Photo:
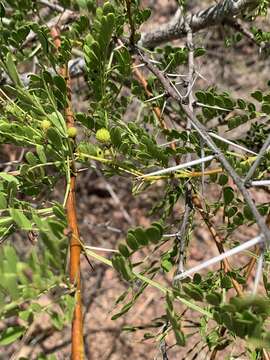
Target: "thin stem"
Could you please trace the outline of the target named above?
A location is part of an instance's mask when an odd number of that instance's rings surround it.
[[[127,9],[127,13],[130,27],[130,41],[131,45],[134,45],[135,43],[135,29],[132,16],[131,7],[131,0],[126,0]]]
[[[155,281],[139,273],[135,272],[132,273],[139,279],[151,286],[157,289],[163,293],[166,294],[167,292],[172,293],[172,290],[169,289]],[[198,312],[207,317],[211,319],[212,318],[212,314],[211,313],[190,301],[185,299],[178,295],[176,299],[185,305],[189,308]],[[106,258],[102,256],[97,254],[93,251],[86,248],[85,249],[86,253],[91,257],[111,267],[112,267],[112,262]],[[83,243],[82,246],[84,246]]]
[[[253,290],[253,295],[256,295],[258,288],[260,280],[262,275],[263,267],[263,263],[264,257],[262,251],[259,257],[256,271]]]

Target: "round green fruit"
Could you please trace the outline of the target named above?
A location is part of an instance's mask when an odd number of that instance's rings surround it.
[[[111,141],[111,139],[109,131],[105,128],[103,128],[99,129],[96,133],[96,139],[101,142],[103,143],[107,143]]]
[[[67,130],[68,137],[71,138],[75,138],[77,134],[77,129],[74,127],[69,127]]]
[[[41,128],[44,130],[46,130],[51,127],[51,122],[49,120],[43,119],[45,120],[42,120],[41,124]]]

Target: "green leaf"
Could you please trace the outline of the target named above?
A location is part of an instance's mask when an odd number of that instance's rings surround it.
[[[114,13],[115,10],[114,9],[113,5],[108,1],[106,1],[103,6],[103,14],[106,15],[109,13]]]
[[[220,294],[216,292],[212,292],[212,293],[207,294],[205,297],[208,303],[212,304],[210,305],[218,306],[221,302],[222,298]]]
[[[146,233],[142,227],[137,227],[134,231],[134,233],[133,233],[136,238],[137,242],[141,245],[144,246],[148,245],[148,239]]]
[[[63,316],[56,312],[54,312],[50,314],[50,319],[54,327],[59,331],[61,331],[62,330],[64,325],[64,321]]]
[[[204,55],[206,53],[206,49],[201,47],[200,48],[196,48],[194,53],[195,57],[199,57]]]
[[[229,276],[228,275],[224,275],[221,279],[221,287],[227,289],[233,288],[232,287],[232,282]]]
[[[195,94],[199,102],[204,103],[206,103],[206,95],[204,91],[197,91]]]
[[[36,33],[39,41],[45,54],[48,54],[49,52],[49,42],[47,38],[47,37],[43,31],[39,30],[38,29]]]
[[[5,194],[1,192],[0,193],[0,209],[6,209],[7,207],[7,205],[6,194]]]
[[[234,197],[234,190],[230,187],[226,187],[223,189],[223,193],[224,201],[225,205],[231,204],[230,203],[233,201]]]
[[[173,265],[173,264],[170,260],[166,259],[164,259],[163,261],[162,259],[161,266],[162,267],[164,271],[168,272],[172,269]]]
[[[36,147],[36,151],[40,161],[43,163],[46,163],[47,162],[47,158],[45,153],[44,148],[42,145],[37,145]]]
[[[257,90],[250,95],[255,99],[260,102],[263,100],[263,95],[261,91],[259,90]]]
[[[228,181],[228,176],[224,174],[221,174],[219,177],[219,181],[218,179],[219,185],[220,185],[224,186]]]
[[[0,172],[0,177],[6,181],[9,182],[13,182],[17,185],[19,185],[19,181],[18,180],[15,176],[2,172]]]
[[[15,273],[17,272],[17,268],[18,258],[15,250],[14,247],[7,245],[4,248],[4,254],[7,261],[8,267],[8,272],[16,274]]]
[[[6,64],[7,71],[9,76],[16,86],[21,87],[23,87],[23,85],[20,78],[16,68],[15,64],[13,60],[13,57],[11,53],[8,53],[6,59],[5,66]]]
[[[64,145],[61,137],[59,133],[59,131],[52,127],[47,130],[47,136],[50,142],[54,148],[61,151],[65,150],[65,146]]]
[[[135,236],[130,232],[127,234],[127,238],[126,240],[127,244],[130,248],[130,249],[135,251],[138,250],[139,246],[138,242],[137,241]]]
[[[77,113],[76,116],[76,120],[80,122],[80,123],[86,127],[91,130],[93,129],[95,124],[93,118],[83,113]]]
[[[245,207],[244,205],[244,209],[243,213],[245,217],[249,220],[254,220],[254,216],[250,208],[248,208],[250,207],[246,205]]]
[[[246,108],[246,102],[242,99],[238,99],[237,102],[238,107],[243,110],[244,109]]]
[[[203,293],[200,287],[194,284],[189,284],[187,285],[183,285],[183,289],[185,293],[191,297],[193,299],[197,301],[203,301]]]
[[[87,9],[87,5],[88,1],[86,0],[76,0],[77,3],[81,9]]]
[[[117,127],[115,127],[110,130],[111,141],[114,146],[118,147],[120,146],[122,142],[121,135],[121,128]]]
[[[56,76],[54,76],[53,80],[55,84],[64,96],[66,93],[66,82],[62,76],[58,75]]]
[[[59,111],[55,112],[54,112],[48,115],[47,114],[48,119],[55,127],[60,133],[61,135],[66,136],[67,136],[67,128],[66,123],[62,115]],[[48,130],[51,129],[50,127]]]
[[[264,113],[269,115],[270,113],[270,104],[268,103],[263,103],[262,106],[262,112],[264,112]]]
[[[3,19],[1,18],[5,17],[5,8],[2,2],[0,2],[0,18]]]
[[[4,346],[8,345],[12,343],[22,336],[26,329],[24,327],[20,326],[9,326],[9,327],[1,332],[0,337],[0,346]]]
[[[33,166],[38,164],[39,162],[36,156],[30,151],[26,153],[25,156],[26,159],[29,164]]]
[[[52,210],[53,210],[54,215],[60,220],[66,222],[66,215],[64,210],[61,204],[57,203],[55,203]]]
[[[4,277],[2,281],[2,285],[4,286],[12,300],[16,300],[20,297],[20,293],[17,282],[18,278],[17,274],[13,273],[9,273],[5,272]],[[6,269],[7,272],[10,269]]]
[[[22,229],[25,230],[32,230],[32,225],[30,221],[24,214],[21,210],[12,208],[10,210],[10,214],[15,223]]]
[[[159,229],[155,226],[152,226],[147,229],[146,230],[146,235],[149,241],[155,244],[156,244],[161,240],[162,236],[162,235]]]
[[[127,258],[131,255],[130,254],[128,247],[124,244],[120,243],[118,246],[118,251],[119,249],[120,254]]]

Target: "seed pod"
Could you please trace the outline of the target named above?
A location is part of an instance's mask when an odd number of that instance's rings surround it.
[[[71,138],[75,138],[77,134],[77,129],[74,127],[69,127],[67,130],[68,137]]]
[[[96,139],[101,142],[104,143],[109,143],[111,140],[110,134],[108,130],[106,128],[103,128],[99,129],[96,133]]]

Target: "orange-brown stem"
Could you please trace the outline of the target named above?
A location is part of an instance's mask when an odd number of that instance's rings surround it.
[[[150,98],[153,96],[152,92],[148,89],[148,85],[146,80],[145,78],[138,68],[134,67],[133,71],[136,76],[138,80],[142,86],[148,98]],[[162,116],[160,108],[156,106],[154,106],[153,109],[153,111],[157,117],[159,121],[162,128],[164,129],[168,129],[168,128]],[[171,144],[173,145],[173,148],[175,148],[175,144]],[[136,66],[135,63],[134,66]]]
[[[222,241],[215,229],[208,215],[203,209],[203,207],[200,199],[198,196],[194,196],[192,200],[193,204],[199,212],[204,221],[208,228],[208,229],[212,236],[218,249],[219,253],[224,253],[224,249],[223,246]],[[243,292],[242,288],[238,282],[234,279],[231,279],[233,285],[236,291],[239,296],[243,296]],[[225,273],[231,271],[231,267],[229,262],[226,258],[222,261]]]
[[[72,360],[84,360],[83,329],[82,305],[81,296],[81,290],[80,267],[80,263],[81,245],[78,239],[80,238],[77,220],[76,207],[75,190],[76,180],[75,176],[71,176],[70,183],[70,188],[66,207],[68,224],[71,231],[70,246],[70,279],[71,283],[75,285],[76,289],[75,296],[76,296],[76,300],[72,324],[72,354],[71,356]]]
[[[246,282],[248,281],[251,275],[253,269],[257,261],[257,257],[255,256],[251,258],[248,264],[248,266],[246,272],[245,271]],[[260,250],[258,246],[256,246],[255,249],[255,255],[259,256],[258,255]]]
[[[81,292],[80,260],[81,249],[80,237],[77,218],[75,193],[76,189],[76,173],[75,164],[73,163],[71,167],[70,187],[67,199],[66,209],[68,225],[71,232],[70,241],[70,281],[75,287],[75,305],[72,322],[71,345],[71,360],[84,360],[83,325],[82,307]],[[67,126],[70,127],[74,126],[74,116],[71,104],[71,98],[70,79],[67,65],[64,65],[60,70],[60,74],[65,78],[67,89],[68,104],[65,110],[65,118]],[[60,32],[56,26],[51,29],[51,34],[53,38],[56,48],[59,49],[61,45]]]

